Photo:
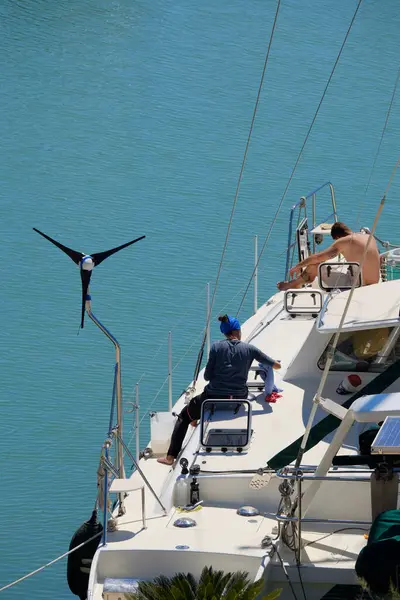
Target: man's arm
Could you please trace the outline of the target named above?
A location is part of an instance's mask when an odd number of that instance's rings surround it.
[[[299,273],[301,269],[306,267],[309,265],[317,265],[330,259],[336,256],[340,253],[339,246],[339,239],[330,246],[325,250],[318,253],[312,255],[300,262],[294,267],[290,271],[290,275],[292,276],[297,273]]]
[[[216,352],[214,344],[210,347],[210,352],[207,364],[204,373],[204,378],[206,381],[210,381],[213,375],[214,371]]]

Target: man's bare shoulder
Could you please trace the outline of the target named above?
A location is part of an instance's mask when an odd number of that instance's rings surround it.
[[[346,248],[347,248],[352,245],[355,244],[359,245],[360,243],[364,243],[364,240],[360,239],[359,236],[364,237],[366,236],[363,234],[353,233],[351,234],[346,236],[337,240],[336,240],[335,244],[337,248],[341,251]]]
[[[371,249],[377,248],[376,242],[374,237],[369,234],[366,234],[361,232],[357,232],[348,237],[353,237],[354,242],[365,247],[368,243]]]

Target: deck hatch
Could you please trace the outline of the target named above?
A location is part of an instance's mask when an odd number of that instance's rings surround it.
[[[218,451],[223,452],[235,450],[241,452],[246,449],[250,444],[252,432],[251,427],[251,419],[252,409],[249,400],[235,399],[224,400],[214,399],[207,399],[202,406],[201,418],[200,441],[201,446],[205,448],[207,452]]]

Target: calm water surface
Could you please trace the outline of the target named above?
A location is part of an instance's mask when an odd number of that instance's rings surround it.
[[[96,471],[100,450],[106,434],[113,373],[113,350],[90,322],[79,334],[80,277],[72,262],[32,231],[33,225],[71,247],[87,252],[104,250],[146,233],[146,240],[103,263],[93,276],[93,308],[122,342],[125,400],[132,400],[134,384],[141,376],[141,407],[166,407],[167,387],[152,402],[167,373],[167,331],[174,331],[174,395],[191,379],[204,320],[205,283],[215,277],[275,9],[273,0],[134,1],[122,0],[44,1],[3,0],[0,7],[0,95],[2,118],[1,153],[2,340],[1,367],[2,477],[0,547],[0,586],[64,552],[76,527],[89,516],[96,495]],[[335,183],[340,217],[351,225],[370,224],[399,152],[400,109],[397,97],[368,192],[364,194],[398,69],[400,18],[397,0],[364,0],[350,37],[285,202],[260,269],[260,300],[268,297],[283,274],[288,208],[302,195],[328,179]],[[215,308],[236,311],[252,268],[252,237],[265,236],[355,8],[356,0],[283,0],[264,88]],[[8,599],[70,599],[63,562],[4,593]],[[377,231],[382,237],[400,242],[398,213],[400,176],[396,177]],[[252,298],[245,301],[242,318],[251,314]],[[142,447],[148,436],[147,419],[142,427]],[[132,424],[127,414],[126,433],[129,440]]]

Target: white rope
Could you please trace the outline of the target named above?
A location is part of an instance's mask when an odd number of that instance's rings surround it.
[[[101,535],[103,535],[101,531],[84,542],[53,560],[49,562],[37,569],[10,583],[0,588],[0,592],[4,591],[27,579],[49,567],[81,548]]]

